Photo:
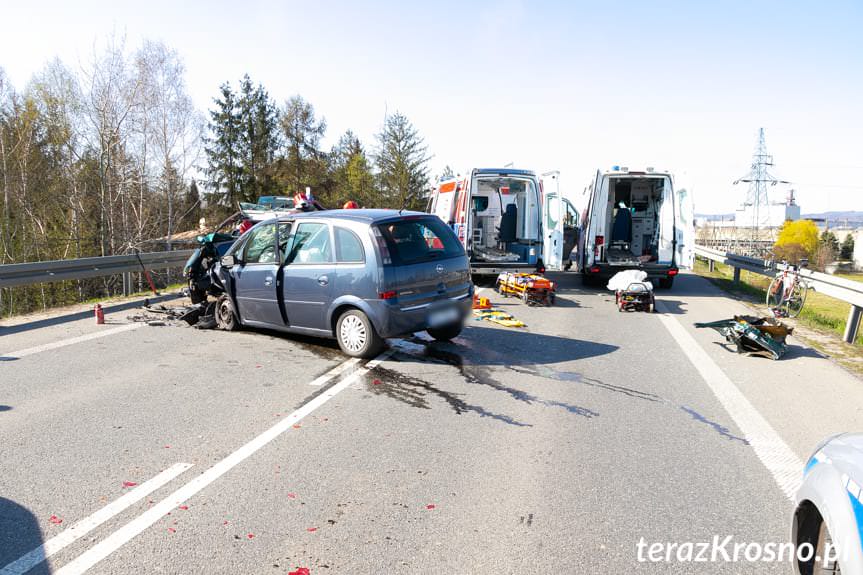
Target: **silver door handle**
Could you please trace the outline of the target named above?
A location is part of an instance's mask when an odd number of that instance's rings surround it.
[[[264,285],[267,286],[267,287],[272,286],[273,280],[273,278],[269,276],[264,278]]]
[[[323,275],[317,278],[318,283],[322,286],[324,286],[328,285],[329,280],[327,276]]]

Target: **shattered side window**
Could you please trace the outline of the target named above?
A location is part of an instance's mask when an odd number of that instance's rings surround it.
[[[291,222],[278,223],[278,243],[281,261],[285,261],[289,252],[289,248],[291,237],[290,233],[292,224]]]
[[[262,263],[274,263],[277,261],[276,254],[276,228],[275,224],[260,225],[250,232],[252,234],[246,243],[245,251],[243,259],[243,263],[247,264]]]

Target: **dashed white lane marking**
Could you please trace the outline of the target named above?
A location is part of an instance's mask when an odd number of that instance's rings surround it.
[[[193,466],[189,463],[177,463],[144,483],[134,488],[127,493],[101,509],[74,524],[56,536],[46,541],[40,546],[0,569],[0,575],[21,575],[85,535],[108,520],[154,492]]]
[[[77,575],[82,574],[158,521],[169,512],[199,492],[286,431],[341,392],[349,387],[357,380],[393,354],[394,350],[387,350],[319,395],[286,417],[278,423],[256,437],[140,515],[63,567],[55,571],[55,575]]]
[[[661,301],[657,301],[657,308],[661,313],[658,317],[674,338],[683,352],[699,373],[750,443],[759,459],[772,475],[775,481],[784,494],[793,501],[796,492],[801,484],[803,463],[772,427],[706,352],[667,309]]]
[[[0,355],[3,360],[17,359],[38,353],[68,346],[83,342],[110,336],[136,329],[142,326],[142,323],[132,323],[121,325],[117,327],[99,331],[46,344]]]
[[[360,358],[354,358],[340,364],[328,371],[308,384],[312,386],[320,386],[322,385],[334,377],[356,366],[360,362]]]

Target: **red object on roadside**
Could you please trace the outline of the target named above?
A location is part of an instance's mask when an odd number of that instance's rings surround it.
[[[94,308],[96,322],[99,326],[105,323],[104,312],[101,305],[97,303]]]
[[[62,523],[63,519],[56,516],[57,515],[52,515],[49,519],[49,520],[52,524],[56,524],[58,525]]]
[[[304,567],[297,567],[299,568],[295,571],[291,571],[287,574],[290,575],[310,575],[310,571],[308,568]]]

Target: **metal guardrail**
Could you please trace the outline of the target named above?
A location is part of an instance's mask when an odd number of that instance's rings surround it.
[[[834,276],[802,268],[799,272],[800,277],[806,281],[810,289],[850,304],[851,306],[843,338],[847,343],[853,343],[857,336],[863,316],[863,283]],[[773,277],[783,268],[772,261],[742,256],[703,246],[695,245],[695,255],[708,259],[712,271],[714,261],[730,266],[734,269],[734,282],[738,283],[740,279],[740,273],[742,269],[769,277]]]
[[[47,261],[0,265],[0,287],[12,287],[47,282],[54,282],[81,279],[142,271],[142,266],[148,270],[181,267],[195,250],[179,250],[167,252],[153,252],[136,254]]]

